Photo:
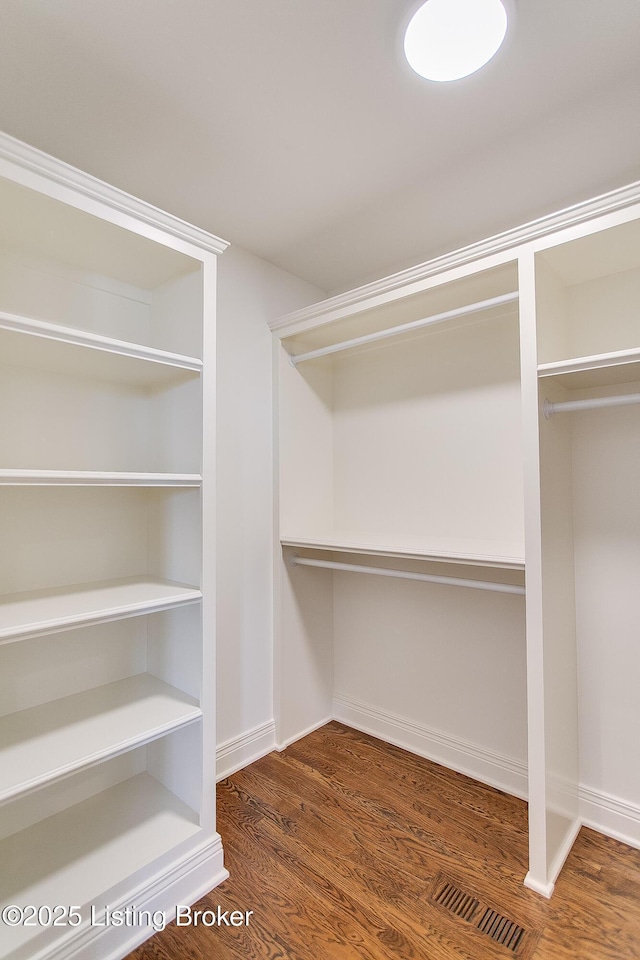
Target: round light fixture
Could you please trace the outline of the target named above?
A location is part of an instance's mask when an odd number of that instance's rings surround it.
[[[503,42],[507,27],[507,14],[502,0],[426,0],[410,20],[404,37],[404,50],[407,61],[415,72],[426,79],[442,82],[460,79],[477,71],[493,57]]]

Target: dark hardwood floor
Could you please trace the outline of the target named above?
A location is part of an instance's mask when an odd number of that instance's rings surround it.
[[[196,905],[199,910],[253,911],[247,926],[169,926],[131,954],[129,960],[353,960],[501,960],[638,960],[640,956],[640,852],[583,828],[549,902],[522,886],[527,867],[527,828],[525,803],[334,722],[279,753],[270,755],[218,784],[218,824],[231,877]],[[441,893],[452,898],[453,910],[436,901]],[[490,933],[479,930],[484,917]]]

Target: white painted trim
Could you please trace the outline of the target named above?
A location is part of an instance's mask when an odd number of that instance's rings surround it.
[[[338,719],[334,716],[327,716],[327,717],[303,730],[284,741],[275,745],[275,749],[279,752],[283,752],[287,747],[300,740],[329,723],[334,719]]]
[[[549,868],[549,883],[553,892],[556,881],[573,846],[580,830],[582,826],[582,822],[578,816],[573,822],[564,839]]]
[[[162,366],[175,367],[200,374],[204,365],[200,359],[173,353],[145,345],[104,336],[28,317],[0,311],[0,329],[81,347],[158,364]]]
[[[632,803],[602,792],[594,790],[582,784],[579,793],[581,823],[585,826],[637,849],[640,849],[640,805]]]
[[[176,906],[192,904],[228,878],[229,872],[224,868],[222,842],[217,834],[214,839],[189,852],[124,896],[111,901],[96,903],[97,912],[107,904],[113,911],[135,906],[137,910],[164,911],[168,922],[175,917]],[[120,960],[155,932],[153,927],[110,926],[106,927],[90,926],[87,918],[80,926],[69,930],[68,934],[30,955],[30,960]]]
[[[333,702],[334,719],[404,749],[522,799],[527,798],[527,768],[524,762],[489,751],[477,744],[451,736],[361,702],[345,697],[337,696]]]
[[[219,781],[258,760],[276,748],[275,737],[275,720],[270,720],[226,741],[218,746],[216,752],[216,780]]]
[[[276,744],[274,720],[265,722],[220,745],[216,751],[218,780],[230,775],[275,750],[279,752],[335,719],[340,722],[471,777],[522,799],[527,799],[527,769],[525,763],[487,750],[479,745],[437,731],[346,697],[336,697],[333,702],[333,715],[302,731],[280,744]],[[579,789],[580,814],[558,854],[550,874],[556,878],[582,825],[640,850],[640,806],[582,785]],[[525,885],[547,897],[551,896],[555,882],[540,884],[528,875]]]
[[[623,209],[640,201],[640,180],[626,186],[585,201],[449,253],[311,305],[273,320],[269,324],[271,331],[280,331],[282,336],[300,325],[308,329],[327,321],[328,315],[340,312],[356,312],[373,297],[388,296],[398,289],[424,281],[440,273],[469,264],[483,258],[512,250],[514,260],[516,255],[515,247],[525,244],[599,216]]]
[[[116,188],[0,131],[0,160],[8,161],[21,169],[45,178],[49,181],[70,189],[92,200],[96,200],[116,211],[126,213],[145,223],[210,253],[221,254],[228,247],[228,242],[167,213]]]
[[[538,881],[528,872],[524,880],[524,886],[530,889],[548,899],[551,899],[555,884],[552,882],[544,884]]]

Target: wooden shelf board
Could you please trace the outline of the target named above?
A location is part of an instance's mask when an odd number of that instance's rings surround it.
[[[202,369],[202,361],[196,358],[176,354],[140,344],[132,343],[0,311],[0,354],[2,362],[77,377],[116,381],[146,387],[199,376]]]
[[[140,674],[27,709],[0,718],[0,803],[6,802],[56,780],[151,741],[198,719],[202,716],[197,700],[149,674]]]
[[[199,601],[202,595],[196,587],[145,577],[73,585],[66,587],[0,596],[0,643],[53,633],[69,628],[152,613]]]
[[[585,389],[628,382],[640,379],[640,348],[545,363],[538,366],[538,375],[541,380],[550,377],[569,389]]]
[[[115,486],[138,487],[201,487],[202,477],[198,474],[147,473],[92,471],[71,471],[31,469],[27,470],[13,469],[0,469],[0,484],[7,486],[39,485],[46,486]]]
[[[100,910],[105,904],[103,894],[178,845],[195,838],[200,831],[196,814],[148,774],[142,773],[3,840],[0,844],[0,861],[3,867],[0,877],[0,904],[37,905],[78,904],[84,921],[89,920],[89,904],[93,901]],[[43,932],[42,928],[2,926],[0,930],[0,956],[9,956]],[[63,935],[68,928],[61,928],[59,932]]]
[[[523,551],[514,550],[514,544],[496,544],[495,552],[487,552],[487,542],[467,541],[441,541],[420,545],[387,545],[340,537],[324,539],[293,537],[282,537],[281,542],[282,546],[303,549],[412,560],[424,560],[503,569],[524,570],[524,562]]]

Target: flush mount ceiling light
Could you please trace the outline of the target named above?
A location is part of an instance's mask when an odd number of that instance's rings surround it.
[[[435,81],[451,81],[470,75],[487,63],[495,54],[503,42],[507,27],[507,14],[502,0],[427,0],[414,14],[407,27],[404,40],[404,50],[407,61],[414,71],[424,78]]]

